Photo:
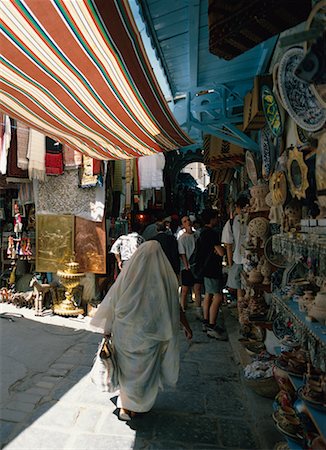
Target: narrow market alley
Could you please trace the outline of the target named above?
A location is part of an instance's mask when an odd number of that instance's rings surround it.
[[[275,429],[270,413],[272,400],[257,396],[242,383],[242,369],[238,357],[238,324],[230,309],[224,307],[225,323],[229,338],[226,342],[209,339],[201,330],[201,323],[196,319],[191,304],[187,312],[194,334],[192,342],[187,342],[180,330],[181,352],[180,376],[176,389],[160,393],[151,412],[126,422],[118,420],[114,394],[101,393],[91,382],[88,375],[100,336],[87,330],[86,320],[61,318],[54,316],[34,317],[32,310],[18,309],[11,305],[1,304],[1,312],[14,320],[1,320],[2,379],[3,383],[1,411],[1,439],[5,450],[24,449],[50,450],[135,449],[169,450],[184,449],[273,449],[282,438]],[[18,312],[25,317],[17,317]]]

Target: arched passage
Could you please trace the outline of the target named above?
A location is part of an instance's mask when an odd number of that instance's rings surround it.
[[[178,151],[169,152],[165,155],[166,157],[166,162],[164,172],[164,182],[166,190],[166,209],[169,211],[178,211],[179,207],[178,202],[178,176],[181,171],[188,165],[192,163],[197,162],[203,163],[203,153],[201,148],[197,148],[196,150]]]

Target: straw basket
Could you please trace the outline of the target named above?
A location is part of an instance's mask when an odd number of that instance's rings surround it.
[[[245,384],[245,385],[252,389],[255,393],[261,396],[270,398],[274,398],[278,392],[279,391],[279,387],[277,383],[274,378],[275,377],[268,377],[270,378],[248,379],[244,378]]]

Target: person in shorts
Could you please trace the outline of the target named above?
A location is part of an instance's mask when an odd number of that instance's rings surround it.
[[[237,299],[241,298],[243,294],[241,287],[241,273],[243,269],[243,261],[244,259],[242,247],[247,238],[247,214],[246,214],[249,203],[248,196],[240,195],[235,204],[235,214],[234,218],[227,221],[222,232],[222,243],[225,245],[227,254],[227,260],[229,268],[228,274],[227,287],[231,289],[237,290]]]
[[[205,209],[201,215],[204,226],[198,239],[196,253],[196,268],[195,273],[202,275],[204,280],[205,294],[203,305],[203,315],[204,313],[203,329],[207,334],[207,336],[220,340],[226,340],[227,338],[223,329],[216,324],[223,297],[222,292],[224,285],[222,269],[222,262],[224,253],[224,249],[221,245],[219,234],[214,229],[218,223],[217,210]]]
[[[191,269],[191,257],[195,250],[197,235],[193,230],[192,223],[188,215],[181,216],[181,223],[184,233],[180,234],[178,240],[178,249],[181,260],[181,292],[180,301],[181,307],[185,312],[187,305],[187,297],[189,292],[193,288],[195,296],[196,312],[197,318],[202,319],[201,298],[201,294],[202,280],[196,279]]]

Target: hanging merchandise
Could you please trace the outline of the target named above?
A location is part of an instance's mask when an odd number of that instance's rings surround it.
[[[83,163],[80,172],[80,187],[83,188],[94,187],[97,185],[98,181],[98,175],[99,173],[97,164],[94,159],[88,156],[84,155],[83,156]]]
[[[63,165],[63,158],[62,145],[58,142],[47,136],[46,137],[46,153],[45,157],[46,175],[60,175],[64,172]]]
[[[64,165],[65,169],[74,169],[79,168],[82,164],[82,154],[79,152],[73,149],[67,145],[63,145],[63,157]]]
[[[28,168],[28,157],[27,159],[28,145],[29,135],[30,131],[29,127],[22,122],[21,121],[17,121],[17,164],[18,168],[22,169],[23,170],[27,170]]]
[[[7,171],[7,158],[8,150],[10,145],[11,137],[11,128],[10,119],[8,115],[1,115],[1,132],[0,165],[0,174],[6,175]]]
[[[280,61],[278,71],[278,85],[283,103],[288,113],[299,126],[305,130],[312,131],[317,131],[324,125],[326,118],[326,111],[319,103],[311,89],[310,85],[306,82],[300,79],[295,75],[295,71],[302,60],[304,55],[303,49],[298,47],[292,47],[285,53]]]
[[[145,156],[138,159],[140,186],[141,190],[154,188],[157,189],[164,187],[163,178],[163,170],[165,166],[165,157],[163,153],[158,153],[150,156]]]
[[[45,180],[45,136],[41,133],[35,130],[31,129],[28,144],[28,148],[27,157],[29,161],[28,168],[29,179]]]

